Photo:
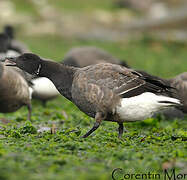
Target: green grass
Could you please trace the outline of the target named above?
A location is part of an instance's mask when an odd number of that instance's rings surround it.
[[[124,134],[122,140],[117,139],[117,124],[103,121],[102,125],[93,135],[86,139],[79,138],[93,125],[94,120],[88,117],[77,109],[72,103],[61,97],[47,103],[47,107],[43,108],[39,102],[35,101],[33,103],[32,123],[26,121],[27,111],[25,107],[15,113],[9,114],[1,114],[0,117],[4,117],[11,121],[7,124],[0,123],[0,179],[5,180],[13,179],[20,180],[27,178],[29,180],[51,179],[86,180],[106,180],[111,179],[111,174],[114,168],[121,167],[127,173],[143,173],[150,172],[162,174],[162,163],[175,160],[178,164],[186,161],[187,153],[187,136],[186,132],[187,128],[186,118],[182,120],[177,119],[173,120],[160,117],[141,122],[131,123],[125,123],[128,132]],[[71,41],[57,37],[44,36],[42,37],[26,37],[22,40],[28,44],[32,51],[46,58],[50,58],[58,61],[62,59],[65,53],[73,46],[94,45],[104,49],[110,52],[119,58],[126,59],[131,66],[140,69],[144,69],[157,75],[168,77],[186,70],[187,64],[186,57],[187,57],[185,44],[164,43],[155,41],[144,41],[124,43],[108,43],[92,41],[81,41],[75,40]],[[39,126],[50,127],[55,124],[57,128],[56,135],[49,132],[39,133],[35,131],[41,127]],[[177,172],[183,171],[183,167],[176,166]],[[67,120],[63,115],[62,111],[65,111],[68,117]]]

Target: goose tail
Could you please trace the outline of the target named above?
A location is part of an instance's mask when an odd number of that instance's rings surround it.
[[[179,99],[167,97],[165,96],[160,96],[158,100],[158,103],[163,105],[164,106],[175,106],[173,107],[182,106],[183,105]]]

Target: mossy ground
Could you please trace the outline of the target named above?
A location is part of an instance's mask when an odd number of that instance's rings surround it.
[[[1,113],[0,117],[4,117],[11,121],[7,124],[1,123],[0,134],[0,179],[40,179],[86,179],[84,180],[93,179],[111,179],[111,174],[113,169],[119,167],[123,168],[127,172],[137,173],[139,172],[144,173],[148,172],[161,173],[163,163],[173,161],[180,163],[186,162],[187,152],[187,148],[186,144],[187,136],[186,132],[187,126],[187,117],[183,120],[179,119],[172,120],[161,117],[146,120],[142,122],[130,123],[124,123],[128,132],[124,133],[122,140],[117,138],[117,124],[108,122],[103,122],[101,127],[91,136],[85,139],[79,137],[90,129],[94,121],[78,110],[73,104],[62,97],[58,98],[49,102],[45,108],[37,101],[33,101],[33,113],[31,122],[26,121],[27,115],[27,109],[23,108],[15,113],[3,115]],[[120,58],[127,59],[129,64],[137,68],[146,69],[154,74],[168,77],[186,70],[186,58],[185,54],[187,46],[182,44],[177,44],[157,42],[129,42],[128,44],[118,43],[82,42],[75,41],[71,42],[55,37],[37,37],[24,40],[34,52],[46,57],[58,60],[62,59],[65,52],[73,46],[80,45],[96,45],[107,50]],[[35,131],[41,127],[52,127],[53,123],[57,128],[55,135],[49,132],[39,133]],[[182,167],[177,167],[179,173]]]
[[[114,168],[123,168],[124,173],[145,173],[150,172],[163,174],[163,163],[170,165],[175,167],[177,172],[183,172],[187,161],[187,122],[187,116],[184,120],[178,119],[166,119],[161,116],[140,122],[132,123],[124,123],[128,132],[124,133],[122,140],[117,138],[117,124],[108,122],[103,122],[100,128],[92,135],[86,139],[82,139],[80,136],[90,129],[95,121],[81,112],[70,102],[63,98],[62,96],[52,101],[48,102],[45,108],[38,101],[33,101],[33,110],[31,123],[27,121],[27,109],[23,108],[14,113],[8,114],[0,114],[0,118],[7,118],[9,123],[1,122],[0,127],[0,180],[39,180],[43,179],[48,180],[106,180],[111,179],[111,174]],[[65,53],[71,48],[75,46],[92,45],[105,49],[118,58],[126,60],[132,67],[139,69],[143,69],[150,73],[163,77],[171,77],[187,70],[187,45],[182,43],[164,42],[157,41],[146,38],[139,41],[121,42],[112,43],[108,42],[69,40],[54,36],[27,37],[19,34],[19,38],[23,40],[30,48],[34,52],[46,58],[61,61]],[[48,132],[39,133],[36,131],[42,127],[52,127],[54,123],[57,128],[56,133],[52,134]],[[75,9],[71,4],[63,2],[65,8]],[[35,11],[32,7],[29,7],[31,13]],[[98,8],[96,2],[94,8]],[[19,5],[18,10],[23,9]],[[109,5],[103,6],[107,9]],[[23,0],[14,0],[17,2]]]

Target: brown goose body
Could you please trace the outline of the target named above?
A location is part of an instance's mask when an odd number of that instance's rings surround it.
[[[93,46],[86,46],[84,47],[80,47],[72,48],[64,57],[63,63],[70,66],[79,67],[83,67],[88,66],[94,64],[102,63],[106,63],[119,64],[127,67],[129,66],[125,63],[127,62],[122,61],[117,58],[113,56],[109,53],[108,52]]]
[[[78,108],[89,116],[94,117],[96,121],[92,129],[82,137],[87,137],[98,128],[103,120],[108,121],[113,121],[119,123],[119,136],[121,136],[123,131],[123,122],[128,121],[133,121],[142,120],[153,115],[153,113],[165,108],[172,106],[181,106],[179,100],[160,95],[169,92],[170,87],[160,80],[143,76],[142,74],[119,65],[107,63],[102,63],[81,68],[77,68],[42,59],[34,54],[27,53],[16,58],[10,59],[7,65],[14,65],[32,74],[34,73],[39,76],[49,78],[54,84],[60,93],[75,104]]]
[[[101,63],[93,66],[89,66],[82,68],[75,73],[74,78],[72,85],[72,97],[75,104],[82,110],[91,117],[95,117],[96,113],[99,109],[103,109],[103,112],[109,112],[111,121],[116,121],[116,114],[113,118],[111,115],[115,110],[116,105],[120,104],[120,97],[127,98],[139,95],[145,92],[161,93],[166,92],[167,86],[161,83],[163,82],[155,81],[160,84],[153,84],[156,82],[149,82],[149,79],[145,79],[141,74],[135,71],[118,65],[107,63]],[[150,79],[152,81],[155,79]]]
[[[187,113],[187,72],[183,72],[185,73],[182,73],[176,76],[176,77],[169,80],[171,86],[175,87],[176,88],[178,92],[177,93],[173,93],[173,97],[180,99],[183,104],[182,108],[181,110],[185,113]]]
[[[115,64],[120,64],[126,67],[130,67],[123,61],[121,61],[116,58],[109,53],[96,47],[87,46],[85,47],[81,47],[73,48],[65,55],[63,63],[69,65],[76,67],[83,67],[88,66],[94,64],[102,63],[106,62],[105,63],[109,62]],[[169,94],[169,96],[171,96],[175,98],[180,98],[180,100],[184,99],[183,100],[184,107],[180,110],[175,108],[171,108],[163,111],[161,112],[168,118],[183,118],[185,112],[184,111],[186,107],[187,101],[187,95],[185,95],[184,86],[184,81],[183,79],[183,83],[179,83],[179,78],[181,77],[178,77],[175,81],[175,78],[170,80],[169,80],[154,76],[144,71],[140,70],[135,70],[138,72],[142,74],[147,77],[157,79],[159,82],[160,80],[169,86],[173,86],[179,91],[174,91]],[[169,93],[165,93],[166,97]],[[180,95],[181,96],[176,96],[176,94]]]
[[[28,107],[29,111],[29,118],[30,120],[31,106],[31,99],[29,91],[29,87],[26,81],[14,68],[5,66],[4,65],[3,63],[0,63],[0,108],[0,112],[3,113],[15,112],[16,111],[24,105]]]

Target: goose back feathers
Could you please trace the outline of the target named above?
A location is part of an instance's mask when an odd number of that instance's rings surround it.
[[[96,47],[88,46],[84,46],[86,47],[80,47],[72,48],[64,57],[64,59],[62,63],[66,64],[70,66],[79,67],[83,67],[88,66],[93,64],[104,63],[110,63],[124,65],[122,66],[128,67],[127,63],[116,58],[109,53],[103,50]]]
[[[24,78],[16,71],[15,72],[14,68],[5,66],[4,65],[3,63],[0,63],[0,85],[1,83],[0,90],[0,112],[4,113],[13,112],[17,110],[24,105],[28,107],[29,111],[29,118],[30,120],[31,106],[31,98],[28,85]]]

